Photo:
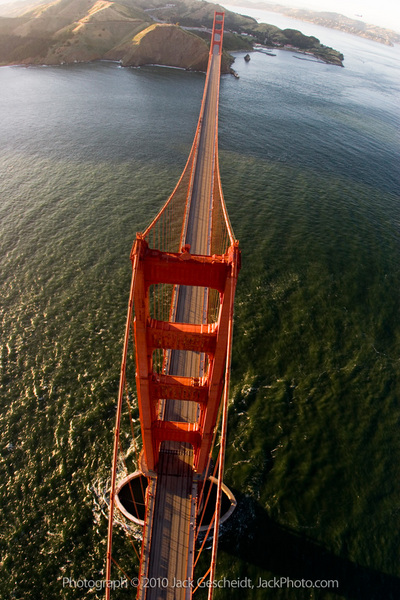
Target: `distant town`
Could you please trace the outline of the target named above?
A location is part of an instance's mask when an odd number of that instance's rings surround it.
[[[309,22],[332,29],[338,30],[371,40],[380,43],[391,46],[400,43],[400,34],[393,30],[366,23],[357,19],[353,19],[339,13],[333,12],[324,12],[293,8],[280,4],[260,1],[256,2],[245,0],[228,0],[227,5],[245,7],[279,13],[302,21]],[[356,14],[356,16],[361,18],[362,14]]]

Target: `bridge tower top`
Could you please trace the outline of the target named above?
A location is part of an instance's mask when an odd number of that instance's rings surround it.
[[[224,12],[215,12],[214,19],[212,35],[210,49],[210,53],[222,55],[222,48],[224,25]]]

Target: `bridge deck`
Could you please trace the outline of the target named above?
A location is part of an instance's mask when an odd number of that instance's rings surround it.
[[[138,595],[139,599],[154,600],[184,600],[191,597],[190,587],[175,587],[173,583],[186,582],[192,575],[196,495],[193,491],[193,451],[181,443],[164,442],[161,451],[156,486],[155,499],[148,511],[146,526],[152,532],[144,541],[142,574],[150,581],[164,578],[168,585],[158,585],[141,589]],[[208,85],[204,100],[204,109],[197,154],[185,243],[190,245],[192,254],[210,254],[211,217],[217,130],[217,113],[221,55],[215,50],[210,60]],[[201,323],[206,321],[207,296],[205,288],[181,286],[178,292],[175,317],[176,322]],[[197,377],[201,374],[202,362],[200,353],[173,351],[170,357],[169,374]],[[164,407],[164,420],[193,422],[197,420],[198,407],[196,403],[177,400],[167,400]]]

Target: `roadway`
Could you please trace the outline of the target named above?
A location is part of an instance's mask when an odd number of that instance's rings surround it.
[[[193,449],[182,442],[164,442],[161,449],[154,499],[148,512],[146,527],[149,533],[145,538],[141,575],[147,577],[146,581],[168,582],[169,586],[163,584],[139,590],[138,598],[145,600],[189,600],[192,592],[186,587],[173,587],[173,582],[185,582],[192,575],[194,544],[196,485],[193,481]],[[217,47],[211,58],[207,91],[204,100],[204,112],[198,140],[198,149],[192,182],[192,191],[188,211],[185,244],[190,244],[190,254],[210,254],[212,202],[217,131],[217,114],[221,57]],[[174,322],[205,323],[207,318],[207,289],[198,287],[180,286],[177,293]],[[203,361],[199,352],[171,351],[168,371],[170,375],[201,377]],[[195,423],[199,415],[197,403],[177,400],[166,400],[164,404],[163,420]]]

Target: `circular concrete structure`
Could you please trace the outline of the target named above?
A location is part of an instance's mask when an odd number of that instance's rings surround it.
[[[203,519],[201,513],[205,510],[201,506],[198,517],[198,521],[202,518],[201,526],[199,528],[199,532],[206,532],[208,528],[214,512],[218,481],[216,477],[210,476],[205,483],[205,488],[203,492],[203,503],[207,498],[209,488],[211,485],[211,491],[209,501]],[[228,487],[222,482],[221,514],[220,515],[220,524],[226,521],[231,515],[235,509],[237,504],[235,497]]]
[[[130,521],[140,526],[144,526],[145,508],[145,496],[148,483],[147,477],[140,471],[136,471],[121,481],[117,487],[115,496],[116,504],[120,512]],[[217,491],[218,480],[214,477],[210,476],[204,484],[202,505],[207,498],[208,493],[210,492],[209,502],[205,509],[205,511],[203,505],[198,512],[198,523],[201,520],[200,532],[206,532],[213,516]],[[234,510],[237,503],[235,497],[226,485],[222,483],[221,515],[220,523],[225,522],[230,516]]]
[[[147,479],[141,471],[135,471],[120,482],[116,489],[115,498],[116,504],[121,513],[129,520],[141,526],[144,526],[145,508],[145,494],[148,483]]]

